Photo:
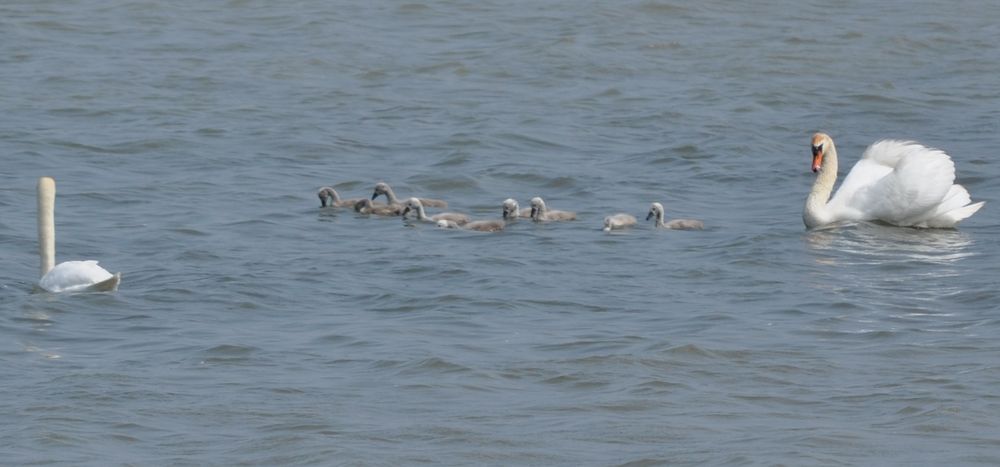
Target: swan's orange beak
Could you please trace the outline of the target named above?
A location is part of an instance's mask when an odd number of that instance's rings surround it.
[[[823,156],[823,152],[821,147],[813,146],[812,149],[813,160],[812,163],[812,172],[816,173],[822,168]]]

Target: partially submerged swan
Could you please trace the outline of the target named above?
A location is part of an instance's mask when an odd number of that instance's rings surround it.
[[[506,223],[502,220],[479,220],[475,221],[472,221],[461,227],[467,230],[471,230],[483,232],[495,232],[504,230]]]
[[[342,199],[334,188],[327,186],[319,189],[317,195],[321,202],[321,207],[350,207],[355,205],[362,198]]]
[[[404,208],[402,205],[386,205],[379,203],[377,204],[367,198],[363,198],[354,203],[354,211],[364,214],[369,214],[383,216],[397,216],[401,215]]]
[[[460,225],[454,221],[445,219],[437,220],[436,222],[437,227],[448,229],[461,229],[485,232],[495,232],[503,230],[507,224],[502,220],[487,220],[471,221],[463,225]]]
[[[531,210],[529,209],[521,210],[517,201],[511,198],[507,198],[502,204],[502,217],[505,221],[514,220],[520,218],[531,218]]]
[[[629,228],[636,225],[637,221],[635,217],[629,214],[623,213],[617,213],[604,218],[604,225],[603,230],[607,232],[613,230],[619,230]]]
[[[838,172],[838,161],[836,148],[830,135],[817,132],[812,139],[812,171],[818,175],[806,200],[803,216],[805,227],[812,228],[841,221],[880,221],[899,226],[930,228],[949,228],[978,211],[985,202],[972,203],[968,190],[955,182],[955,164],[945,152],[908,141],[882,140],[870,145],[842,182],[837,192],[831,196]]]
[[[547,208],[543,199],[539,197],[536,197],[531,199],[531,212],[530,216],[535,222],[544,221],[566,221],[576,219],[576,213],[567,211],[551,210]]]
[[[437,222],[441,220],[446,220],[451,221],[461,226],[469,222],[469,216],[464,214],[447,212],[438,214],[431,216],[427,216],[422,202],[419,198],[410,197],[405,204],[401,215],[406,219],[409,212],[415,212],[418,220],[426,222]]]
[[[661,228],[680,230],[700,230],[704,228],[703,222],[699,220],[685,219],[675,219],[668,222],[664,222],[664,209],[661,203],[657,202],[653,202],[647,215],[646,220],[655,218],[655,226]]]
[[[374,200],[380,195],[385,195],[387,199],[387,203],[391,205],[404,204],[403,202],[399,200],[389,185],[384,182],[378,182],[375,186],[371,199]],[[447,208],[447,202],[438,199],[424,198],[418,198],[425,207],[436,207]]]
[[[38,184],[38,231],[41,277],[38,283],[39,287],[49,292],[112,291],[117,289],[121,280],[121,273],[112,274],[98,265],[98,261],[93,260],[75,261],[68,261],[55,265],[55,236],[54,221],[55,181],[50,177],[40,177]]]

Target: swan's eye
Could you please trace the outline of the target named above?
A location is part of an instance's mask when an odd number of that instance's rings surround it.
[[[817,154],[821,153],[823,150],[823,144],[819,144],[817,145],[813,145],[812,148],[812,154],[815,156]]]

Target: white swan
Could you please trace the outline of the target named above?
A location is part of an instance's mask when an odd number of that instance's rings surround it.
[[[836,148],[831,137],[823,133],[816,133],[812,139],[812,171],[819,173],[805,204],[803,220],[808,229],[841,221],[880,221],[895,225],[930,228],[949,228],[978,211],[985,202],[971,203],[969,192],[960,185],[954,184],[955,168],[951,158],[942,151],[928,148],[914,142],[890,140],[883,140],[870,145],[841,184],[835,195],[830,196],[837,178],[838,164]]]
[[[530,209],[520,210],[518,202],[511,198],[507,198],[502,204],[502,218],[505,220],[515,220],[518,218],[531,218],[531,213]]]
[[[575,220],[577,215],[573,212],[554,210],[548,210],[543,199],[539,197],[536,197],[531,199],[531,217],[535,222],[544,221],[562,221]]]
[[[703,222],[699,220],[687,219],[674,219],[666,223],[663,217],[665,217],[663,205],[658,202],[652,202],[646,220],[655,218],[655,227],[677,230],[700,230],[704,228]]]
[[[464,214],[448,212],[444,213],[440,213],[432,216],[427,216],[421,200],[417,198],[411,197],[406,202],[402,214],[403,218],[406,219],[409,212],[416,212],[418,220],[426,222],[437,222],[441,220],[446,220],[451,221],[461,226],[469,222],[469,216]]]
[[[374,200],[380,195],[385,195],[390,205],[399,205],[404,203],[399,200],[389,185],[383,182],[379,182],[375,186],[371,199]],[[445,208],[448,206],[447,202],[438,199],[424,198],[418,198],[425,207],[438,207]]]
[[[317,195],[321,202],[321,207],[346,207],[353,206],[362,198],[342,199],[334,188],[327,186],[319,189]]]
[[[377,204],[366,198],[355,201],[354,208],[355,211],[362,214],[371,214],[381,216],[398,216],[403,212],[403,205],[387,205],[379,203]]]
[[[54,266],[55,260],[55,236],[54,221],[55,181],[50,177],[40,177],[38,184],[38,230],[41,278],[38,283],[39,287],[49,292],[106,291],[116,290],[121,280],[121,273],[112,274],[98,265],[97,261],[92,260],[80,261],[66,261]]]
[[[637,221],[635,217],[629,214],[623,213],[617,213],[604,218],[604,225],[603,229],[606,233],[612,230],[617,230],[629,228],[635,225]]]

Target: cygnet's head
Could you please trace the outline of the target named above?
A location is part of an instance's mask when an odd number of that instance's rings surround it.
[[[412,197],[406,200],[404,204],[404,208],[401,215],[405,218],[410,211],[415,211],[419,212],[422,208],[422,203],[418,198]]]
[[[503,202],[502,207],[502,218],[506,220],[512,218],[519,216],[519,205],[517,201],[511,198],[508,198]]]
[[[382,182],[378,182],[375,186],[371,199],[374,200],[380,195],[387,195],[391,190],[388,184]]]
[[[531,208],[531,217],[535,218],[542,213],[545,209],[545,204],[542,198],[538,197],[533,197],[530,202]]]
[[[321,207],[327,207],[328,205],[332,206],[337,198],[337,194],[335,190],[331,187],[321,187],[317,193],[317,195],[321,202]]]
[[[372,201],[368,199],[364,198],[365,199],[361,199],[354,204],[354,210],[358,212],[362,212],[366,208],[370,209],[373,205]]]
[[[646,217],[646,220],[650,220],[651,218],[662,219],[664,215],[664,209],[661,203],[657,202],[651,203],[649,211]]]

